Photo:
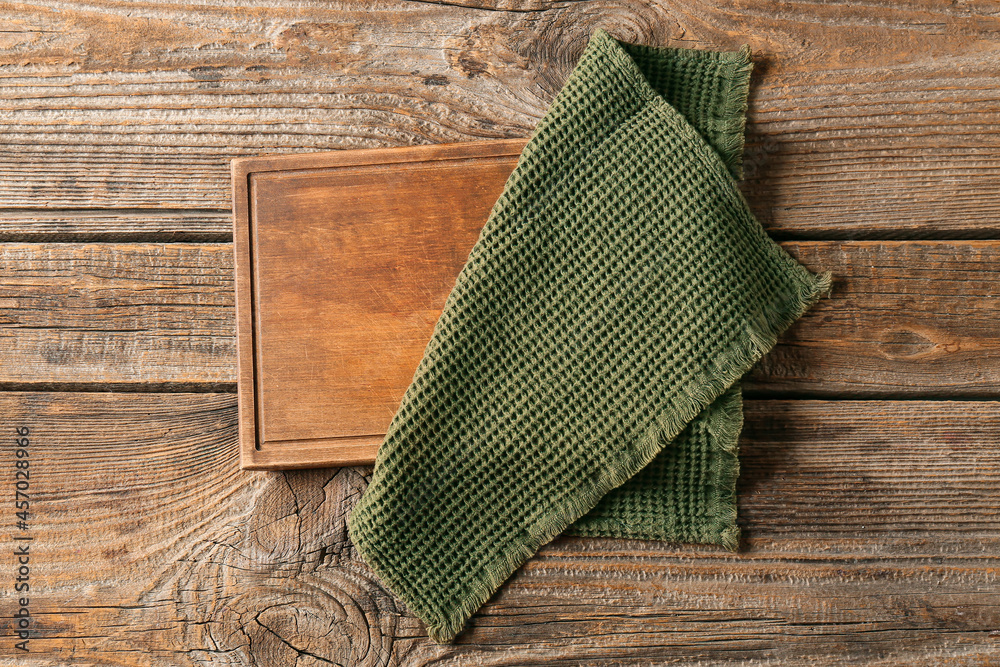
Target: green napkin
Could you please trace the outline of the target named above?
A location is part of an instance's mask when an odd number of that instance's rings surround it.
[[[739,378],[774,345],[776,338],[829,287],[829,275],[813,276],[770,239],[752,215],[733,178],[739,176],[750,67],[749,50],[725,53],[646,47],[619,42],[599,29],[525,148],[456,283],[377,456],[372,482],[349,518],[350,539],[380,580],[426,623],[431,638],[448,642],[520,564],[560,533],[678,540],[736,546],[737,439],[742,423]]]

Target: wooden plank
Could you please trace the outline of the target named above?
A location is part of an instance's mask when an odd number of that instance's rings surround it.
[[[747,41],[757,54],[748,132],[746,192],[754,209],[772,230],[791,237],[996,237],[1000,231],[1000,158],[997,16],[986,4],[908,2],[877,5],[790,3],[777,10],[765,0],[703,4],[636,0],[554,4],[517,0],[480,6],[390,1],[377,7],[345,8],[277,0],[255,5],[251,19],[243,8],[189,7],[142,2],[123,5],[105,0],[74,8],[49,0],[38,0],[8,8],[0,42],[4,159],[0,165],[0,208],[229,209],[228,159],[265,152],[296,152],[527,136],[566,77],[593,28],[602,25],[623,38],[653,44],[729,50]],[[229,232],[225,220],[214,220],[215,232]],[[137,215],[136,225],[157,225],[157,221]]]
[[[0,385],[17,386],[27,383],[178,384],[182,387],[236,382],[232,247],[224,244],[0,244]],[[757,394],[834,395],[861,397],[997,397],[1000,393],[1000,332],[996,325],[1000,308],[1000,241],[948,241],[852,242],[787,242],[783,245],[814,270],[831,270],[835,277],[833,292],[791,329],[748,380],[746,387]]]
[[[448,295],[523,147],[522,140],[512,140],[335,152],[233,161],[241,459],[244,468],[282,468],[372,464],[385,432],[416,369]]]
[[[1000,383],[1000,328],[996,323],[1000,308],[1000,274],[996,273],[1000,243],[993,241],[939,242],[929,241],[899,242],[804,242],[784,244],[787,249],[813,270],[831,270],[835,278],[831,297],[822,301],[786,332],[777,348],[758,365],[746,386],[753,391],[803,395],[811,393],[857,397],[880,395],[938,397],[961,396],[995,396]]]
[[[893,665],[990,664],[1000,656],[995,630],[1000,622],[1000,449],[1000,417],[995,402],[747,401],[739,504],[744,537],[739,553],[645,541],[559,538],[530,560],[473,619],[473,627],[449,647],[430,644],[420,623],[382,587],[358,558],[346,536],[344,520],[365,487],[369,469],[350,468],[276,473],[238,471],[234,395],[3,392],[0,397],[6,428],[29,427],[31,515],[31,575],[32,653],[24,665],[78,660],[121,665],[270,664],[416,665],[743,664],[839,665],[845,663]]]
[[[233,383],[235,367],[234,302],[231,244],[23,244],[0,244],[0,383],[142,384],[167,382],[179,385]]]

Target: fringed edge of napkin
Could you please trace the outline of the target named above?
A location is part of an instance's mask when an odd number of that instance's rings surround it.
[[[727,102],[728,107],[737,111],[737,118],[721,132],[722,139],[721,148],[728,154],[725,163],[737,180],[742,179],[743,175],[743,160],[745,144],[745,134],[748,105],[750,78],[753,66],[749,44],[745,44],[740,48],[741,61],[736,64],[732,76],[733,85],[728,93]]]
[[[697,419],[702,420],[711,437],[712,464],[709,471],[709,486],[714,489],[709,520],[699,526],[696,534],[681,534],[666,526],[659,525],[658,517],[641,517],[637,523],[627,523],[614,515],[595,515],[591,510],[562,534],[571,536],[604,537],[631,539],[658,540],[677,543],[690,543],[719,545],[731,551],[737,551],[741,531],[737,525],[737,484],[739,472],[738,443],[743,421],[742,388],[737,384],[727,390],[706,409],[707,414],[699,415]],[[676,440],[665,447],[677,446]],[[647,518],[645,526],[641,518]]]
[[[596,29],[592,39],[613,41],[609,50],[612,55],[620,49],[630,56],[629,61],[620,63],[629,71],[640,77],[642,81],[635,81],[640,87],[647,88],[657,97],[663,96],[648,81],[633,58],[637,56],[653,59],[667,58],[672,59],[712,59],[727,66],[727,72],[723,75],[730,86],[722,97],[720,113],[711,118],[711,136],[702,135],[705,140],[717,151],[724,164],[737,181],[743,178],[743,157],[750,85],[753,66],[750,44],[744,44],[734,51],[713,51],[653,46],[621,42],[602,29]],[[695,121],[686,117],[689,122]]]
[[[712,469],[714,484],[720,491],[716,499],[717,505],[713,513],[714,523],[715,543],[731,551],[736,551],[739,545],[740,529],[736,524],[737,514],[737,483],[740,469],[738,440],[742,430],[743,418],[742,390],[738,385],[711,414],[708,429],[713,436],[718,458],[713,463]]]

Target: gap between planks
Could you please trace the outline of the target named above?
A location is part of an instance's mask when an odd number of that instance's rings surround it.
[[[228,209],[200,209],[70,208],[0,208],[0,243],[142,243],[231,243],[233,239],[232,228],[232,212]],[[832,228],[800,231],[782,227],[767,229],[774,241],[952,241],[973,240],[1000,241],[1000,222],[977,220],[973,226],[934,229],[889,225],[838,229]]]

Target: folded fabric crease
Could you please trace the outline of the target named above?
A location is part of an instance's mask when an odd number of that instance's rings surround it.
[[[748,50],[718,52],[650,47],[621,42],[599,29],[524,149],[449,296],[421,362],[381,445],[370,485],[348,519],[350,538],[378,578],[424,621],[433,640],[449,641],[525,560],[560,533],[711,543],[737,548],[736,514],[737,441],[742,422],[740,379],[775,343],[777,337],[829,289],[830,276],[810,273],[767,236],[739,191],[751,58]]]

